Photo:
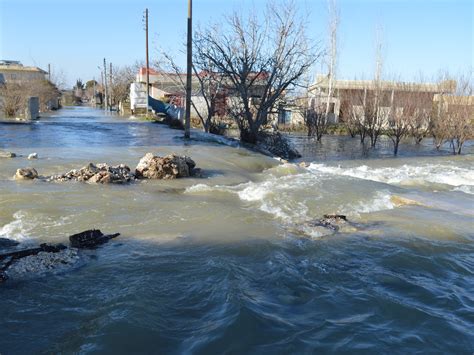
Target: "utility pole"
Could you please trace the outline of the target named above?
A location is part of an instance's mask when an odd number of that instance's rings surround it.
[[[112,62],[109,63],[110,67],[109,73],[110,83],[110,87],[109,85],[110,91],[109,95],[110,97],[110,107],[112,110],[112,104],[113,104],[112,100],[113,96],[113,69]]]
[[[187,71],[186,94],[186,101],[185,124],[185,138],[190,138],[190,121],[191,101],[192,79],[192,0],[188,0],[188,7],[187,30]]]
[[[101,94],[101,105],[103,104],[104,98],[103,92],[104,90],[104,83],[103,76],[103,72],[101,69],[101,84],[100,88]]]
[[[104,77],[105,91],[104,108],[107,112],[108,106],[108,96],[107,79],[107,71],[106,60],[104,57],[103,61],[104,71]]]
[[[48,81],[51,81],[51,66],[52,65],[48,64]]]
[[[145,13],[145,22],[146,42],[146,96],[146,112],[148,115],[149,99],[149,59],[148,38],[148,8],[146,8]]]

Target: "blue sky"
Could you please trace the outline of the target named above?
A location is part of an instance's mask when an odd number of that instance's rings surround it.
[[[68,84],[72,84],[78,78],[84,80],[101,77],[98,67],[104,57],[118,65],[132,64],[136,60],[144,60],[144,35],[142,19],[144,9],[148,6],[150,13],[150,37],[151,59],[157,59],[158,48],[163,48],[173,53],[179,62],[184,63],[184,57],[180,52],[185,41],[187,0],[181,0],[7,0],[0,0],[0,59],[20,60],[24,65],[35,65],[46,69],[49,62],[55,71],[62,70],[66,75]],[[385,75],[411,80],[421,72],[428,77],[434,77],[441,69],[456,73],[473,67],[474,1],[468,0],[339,0],[340,16],[338,78],[369,78],[373,76],[375,31],[377,25],[383,28]],[[208,23],[222,22],[225,15],[235,9],[246,11],[259,11],[266,5],[264,0],[194,0],[194,23],[204,25]],[[297,5],[310,17],[309,31],[312,37],[326,44],[327,0],[296,0]],[[314,72],[321,71],[320,65]]]

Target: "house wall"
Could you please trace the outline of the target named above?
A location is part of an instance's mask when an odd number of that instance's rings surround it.
[[[0,76],[2,77],[2,81],[6,83],[13,82],[21,82],[35,80],[43,80],[46,78],[44,72],[39,69],[33,70],[35,69],[29,69],[29,67],[24,67],[12,68],[9,66],[0,66]]]

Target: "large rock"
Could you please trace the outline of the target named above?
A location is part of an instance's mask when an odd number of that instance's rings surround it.
[[[192,159],[186,156],[170,155],[163,157],[155,156],[151,153],[147,153],[139,162],[135,171],[135,175],[137,178],[156,179],[172,179],[192,176],[197,173],[197,169],[195,169],[196,164]]]
[[[36,152],[34,153],[29,154],[27,158],[30,160],[34,159],[38,159],[38,155]]]
[[[22,168],[17,170],[15,176],[13,177],[17,180],[30,180],[34,179],[38,177],[38,175],[37,171],[33,168]]]
[[[90,162],[88,165],[78,170],[76,169],[70,171],[64,174],[50,177],[49,180],[62,181],[66,181],[70,180],[94,183],[126,183],[135,179],[135,177],[128,166],[122,164],[115,166],[110,166],[104,163],[96,165]]]

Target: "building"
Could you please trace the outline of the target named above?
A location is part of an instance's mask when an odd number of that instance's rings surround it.
[[[60,106],[60,100],[61,94],[54,84],[51,83],[48,79],[48,72],[45,71],[37,67],[29,66],[24,66],[20,61],[6,60],[0,60],[0,85],[6,85],[6,89],[9,90],[9,84],[12,84],[13,88],[18,87],[24,96],[25,102],[30,97],[39,97],[39,107],[41,112],[58,109]]]
[[[202,72],[192,75],[192,97],[193,107],[191,113],[192,116],[197,116],[197,111],[203,116],[207,116],[207,106],[205,98],[201,90],[201,80],[207,81],[212,75],[215,82],[219,82],[218,87],[214,93],[214,111],[218,117],[223,117],[227,115],[229,108],[233,101],[237,96],[231,84],[216,73]],[[149,74],[150,96],[154,99],[169,103],[176,110],[180,111],[179,117],[183,117],[184,111],[186,94],[184,89],[186,81],[186,74],[159,72],[153,69],[149,69]],[[132,112],[145,108],[146,104],[146,68],[141,68],[137,74],[135,82],[131,84],[130,99]],[[259,98],[261,94],[263,86],[258,84],[257,80],[251,96],[252,101]],[[267,74],[258,74],[263,77]]]
[[[23,66],[19,61],[5,60],[0,60],[0,83],[19,83],[26,82],[34,80],[45,80],[47,79],[46,75],[49,73],[37,67]]]
[[[361,80],[334,80],[332,84],[332,93],[329,104],[329,123],[337,123],[344,120],[347,115],[354,109],[360,109],[365,102],[372,100],[376,95],[379,102],[379,108],[387,110],[391,107],[395,98],[397,102],[402,102],[415,94],[418,105],[423,108],[431,109],[436,97],[440,95],[453,94],[456,88],[456,81],[446,81],[438,83],[420,83],[389,81]],[[309,106],[316,109],[318,108],[326,109],[328,100],[329,84],[329,77],[319,75],[314,84],[310,86],[308,90]]]

